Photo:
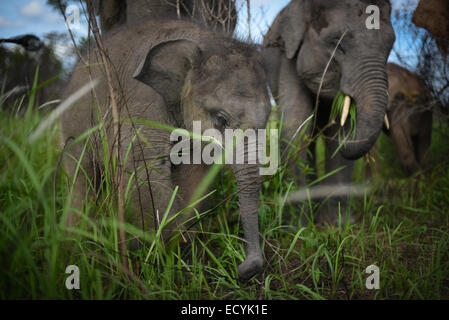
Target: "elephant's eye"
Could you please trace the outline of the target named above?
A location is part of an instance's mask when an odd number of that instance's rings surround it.
[[[215,112],[217,113],[213,114],[213,117],[215,121],[216,126],[221,129],[225,129],[229,124],[228,118],[227,115],[222,112]]]
[[[217,120],[220,126],[224,128],[228,125],[228,123],[227,119],[222,116],[217,116]]]
[[[345,52],[345,51],[342,46],[342,45],[341,41],[339,44],[339,38],[332,40],[331,47],[333,51],[336,47],[338,49],[336,50],[344,54]]]
[[[340,42],[341,35],[337,35],[339,36],[332,36],[329,40],[330,49],[333,51],[336,47],[338,49],[336,50],[344,54],[345,52],[344,48],[343,47],[343,38]]]

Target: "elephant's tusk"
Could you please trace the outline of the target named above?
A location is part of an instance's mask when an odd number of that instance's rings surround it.
[[[387,130],[390,130],[390,126],[387,114],[385,114],[384,121],[385,125]]]
[[[351,100],[350,96],[345,96],[344,105],[341,118],[341,122],[340,123],[342,127],[343,127],[348,117],[349,113],[349,111]]]

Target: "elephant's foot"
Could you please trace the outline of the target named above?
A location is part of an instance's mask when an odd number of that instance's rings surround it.
[[[238,266],[238,274],[240,279],[244,281],[248,280],[252,277],[257,274],[262,270],[263,264],[263,259],[261,255],[255,254],[256,255],[251,255],[247,256],[247,257],[243,263]]]

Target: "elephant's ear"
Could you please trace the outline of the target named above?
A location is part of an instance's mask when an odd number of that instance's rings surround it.
[[[140,63],[133,75],[134,78],[148,85],[161,95],[169,105],[179,102],[183,86],[187,75],[199,57],[201,52],[198,46],[195,42],[188,40],[183,39],[179,40],[172,40],[164,41],[152,47]]]
[[[307,0],[293,0],[282,10],[273,23],[264,40],[264,45],[269,47],[271,43],[279,42],[282,38],[282,45],[284,46],[287,58],[291,59],[295,56],[299,49],[303,40],[306,29],[305,10]]]

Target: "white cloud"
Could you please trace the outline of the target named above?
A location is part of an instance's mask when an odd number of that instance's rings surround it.
[[[50,23],[64,23],[64,20],[62,15],[53,11],[48,11],[43,14],[43,18],[45,22]]]
[[[40,1],[34,0],[28,3],[20,9],[20,13],[22,16],[29,17],[36,17],[41,16],[44,12],[44,8]]]
[[[70,45],[70,43],[66,41],[63,42],[61,41],[57,42],[56,42],[54,46],[55,54],[62,60],[69,55],[70,55],[72,48]]]
[[[21,27],[24,25],[23,22],[19,21],[16,21],[10,20],[2,16],[0,16],[0,28],[6,28],[17,27]]]
[[[21,7],[19,12],[21,16],[27,19],[31,22],[36,23],[55,24],[64,23],[62,15],[54,11],[49,7],[44,5],[42,1],[32,0],[25,5]]]

